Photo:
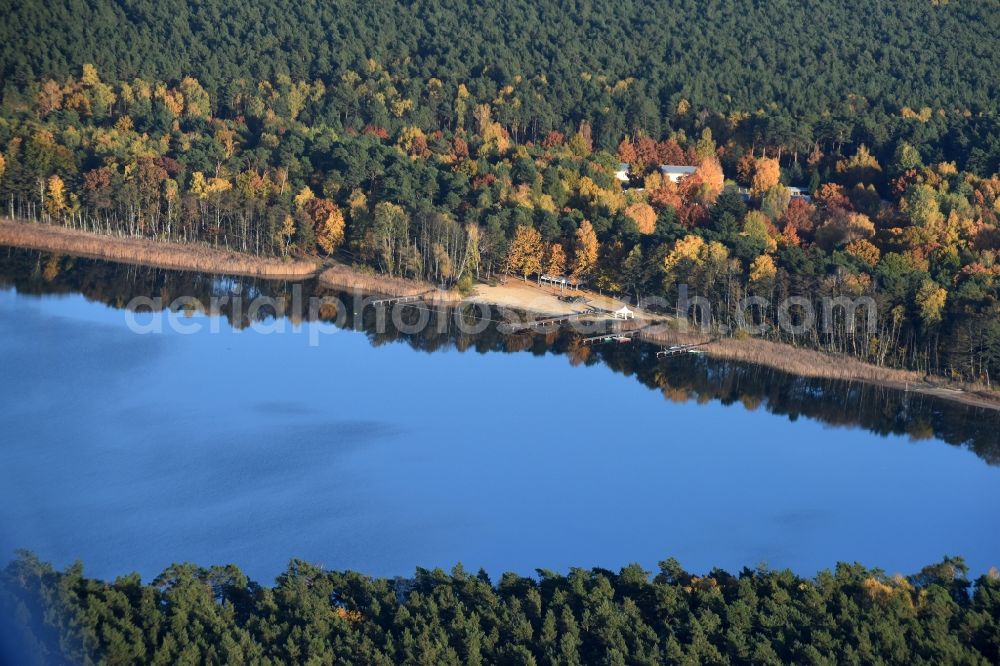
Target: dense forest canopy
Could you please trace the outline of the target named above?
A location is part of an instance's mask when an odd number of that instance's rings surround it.
[[[962,558],[947,558],[908,577],[843,563],[810,579],[761,567],[733,575],[717,569],[703,576],[689,574],[673,558],[661,562],[655,578],[635,564],[618,571],[573,569],[567,576],[540,569],[533,579],[507,573],[495,585],[483,570],[474,576],[457,566],[450,572],[418,569],[413,579],[373,579],[354,572],[327,571],[294,559],[272,588],[253,582],[235,566],[202,568],[187,564],[172,566],[147,585],[135,573],[109,582],[86,578],[79,563],[61,572],[26,553],[0,573],[0,658],[5,644],[18,663],[193,664],[197,663],[420,664],[778,664],[789,663],[996,664],[1000,658],[1000,576],[994,568],[971,584]]]
[[[109,80],[197,78],[215,98],[221,98],[236,79],[274,80],[281,76],[332,83],[373,58],[405,82],[404,96],[411,98],[431,77],[442,81],[445,97],[453,100],[459,85],[465,85],[475,101],[489,101],[510,85],[522,106],[515,112],[522,126],[542,135],[550,129],[571,130],[584,120],[594,125],[599,147],[612,148],[624,134],[642,131],[655,137],[670,129],[677,106],[684,99],[695,113],[767,113],[802,121],[861,114],[868,119],[856,139],[877,144],[879,125],[905,107],[972,114],[997,114],[1000,101],[1000,2],[989,0],[824,1],[684,0],[654,3],[621,0],[563,3],[523,0],[501,3],[415,1],[243,2],[164,0],[19,2],[7,8],[0,30],[0,80],[6,90],[26,88],[45,78],[65,79],[90,62]]]

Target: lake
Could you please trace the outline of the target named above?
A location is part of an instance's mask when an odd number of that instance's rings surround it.
[[[244,313],[179,315],[180,324],[200,324],[199,332],[134,333],[163,314],[125,310],[131,298],[288,293],[294,285],[131,267],[1,248],[0,261],[0,561],[24,547],[61,567],[79,558],[90,575],[108,578],[138,570],[147,581],[173,562],[234,563],[260,582],[270,582],[294,556],[331,568],[382,576],[410,575],[416,566],[531,573],[537,568],[619,567],[635,561],[650,569],[671,555],[693,572],[766,564],[808,575],[844,560],[909,574],[947,554],[964,556],[975,575],[1000,562],[1000,419],[998,413],[863,384],[798,378],[764,368],[696,356],[659,359],[647,344],[582,347],[571,334],[504,335],[493,322],[482,333],[465,333],[432,311],[430,329],[408,335],[392,324],[376,332],[373,307],[363,311],[358,325],[262,318],[279,333],[251,326]],[[307,295],[321,290],[306,282]]]

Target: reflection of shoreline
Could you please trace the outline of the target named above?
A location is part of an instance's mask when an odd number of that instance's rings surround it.
[[[51,252],[66,253],[96,259],[176,270],[228,274],[269,279],[306,279],[317,275],[317,264],[309,261],[291,261],[240,254],[201,245],[107,236],[49,225],[0,220],[0,244]],[[981,387],[969,387],[940,378],[929,381],[918,372],[876,366],[856,359],[754,338],[741,339],[723,338],[701,348],[713,357],[767,366],[787,373],[806,377],[865,382],[986,409],[1000,410],[1000,396]],[[462,299],[456,292],[437,289],[425,282],[378,275],[338,264],[319,273],[319,283],[328,288],[360,291],[394,297],[418,296],[435,305],[456,305],[463,301],[529,312],[539,316],[558,316],[577,312],[582,306],[559,300],[559,290],[512,278],[500,286],[479,285],[472,296]],[[667,324],[649,328],[640,338],[656,344],[702,343],[707,336],[691,326],[691,333],[679,333]],[[588,302],[608,310],[618,309],[622,302],[589,292],[581,292]]]
[[[918,393],[979,408],[1000,410],[1000,396],[976,389],[968,390],[958,384],[944,380],[930,381],[918,372],[876,366],[852,358],[755,338],[740,339],[722,338],[704,344],[698,348],[714,358],[737,361],[769,367],[791,375],[820,379],[863,382],[905,392]],[[706,336],[697,332],[697,327],[691,326],[688,332],[679,332],[666,325],[649,328],[639,336],[645,341],[657,344],[689,344],[702,342]]]
[[[8,219],[0,219],[0,244],[49,252],[66,253],[92,258],[168,269],[218,273],[255,277],[280,278],[303,278],[313,276],[317,270],[316,262],[299,260],[290,261],[252,256],[199,244],[192,244],[137,238],[124,238],[43,224],[14,222]]]
[[[294,324],[319,320],[366,335],[373,347],[400,342],[422,353],[449,349],[480,354],[493,352],[565,355],[572,365],[603,364],[613,371],[633,378],[673,402],[719,402],[724,405],[741,403],[749,410],[765,404],[768,412],[794,419],[801,416],[834,426],[861,427],[876,433],[905,435],[917,440],[933,437],[950,444],[964,446],[992,465],[1000,465],[1000,412],[929,391],[905,393],[892,384],[790,373],[750,358],[727,360],[724,351],[714,355],[682,354],[659,360],[654,343],[584,345],[582,336],[567,329],[546,329],[543,335],[528,329],[509,334],[501,324],[523,314],[507,308],[455,307],[451,304],[411,304],[383,309],[371,304],[381,296],[369,296],[356,289],[340,290],[321,284],[319,280],[271,280],[251,277],[239,278],[131,265],[27,250],[0,251],[0,287],[12,286],[26,296],[77,293],[92,301],[122,310],[136,296],[161,297],[162,305],[178,312],[189,306],[172,301],[192,298],[206,305],[218,298],[218,316],[225,318],[233,328],[244,329],[261,320],[266,327],[274,316],[271,306],[252,314],[248,304],[258,297],[283,303],[281,315]],[[307,304],[314,298],[338,300],[343,304],[313,313]],[[758,341],[743,341],[732,349],[756,350]],[[776,350],[787,353],[790,347],[767,342]],[[407,331],[426,315],[425,325]],[[459,324],[459,318],[469,319],[469,329]],[[705,337],[693,330],[687,335]]]

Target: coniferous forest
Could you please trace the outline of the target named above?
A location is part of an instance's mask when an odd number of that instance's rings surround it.
[[[466,664],[864,664],[995,664],[1000,658],[1000,578],[995,569],[971,583],[961,558],[948,558],[907,577],[845,564],[810,579],[764,568],[746,569],[735,575],[716,569],[701,577],[686,572],[675,559],[661,562],[655,577],[635,564],[617,571],[573,569],[566,576],[545,570],[530,578],[507,574],[494,583],[485,573],[418,569],[414,578],[376,579],[349,572],[326,571],[294,559],[271,587],[260,586],[234,566],[205,568],[175,564],[146,585],[134,574],[106,582],[86,578],[79,563],[61,572],[25,553],[0,574],[0,611],[23,621],[19,632],[6,637],[42,663]]]

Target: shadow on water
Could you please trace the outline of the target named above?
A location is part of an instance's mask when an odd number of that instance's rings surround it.
[[[358,307],[358,296],[327,289],[314,280],[297,283],[181,272],[7,248],[0,249],[0,287],[13,287],[23,295],[78,294],[116,308],[124,308],[135,296],[160,297],[165,305],[184,295],[207,305],[214,296],[221,303],[217,311],[234,327],[245,328],[252,324],[246,306],[234,307],[240,294],[244,304],[257,295],[292,302],[295,289],[307,300],[312,296],[339,300],[350,311],[337,318],[336,307],[324,306],[314,315],[319,319],[363,331],[373,346],[400,342],[427,353],[451,348],[462,351],[566,355],[573,366],[602,364],[662,393],[666,401],[738,404],[747,409],[760,409],[795,420],[801,416],[839,427],[857,427],[883,435],[908,435],[912,440],[935,439],[967,448],[992,466],[1000,463],[1000,412],[866,383],[795,376],[762,366],[690,354],[657,360],[655,347],[641,343],[584,346],[579,335],[569,331],[505,333],[497,326],[506,313],[465,308],[462,313],[468,323],[481,322],[474,334],[457,325],[455,311],[438,307],[402,306],[395,321],[388,315],[380,322],[375,306]],[[254,313],[259,320],[273,319],[275,310],[266,307]],[[415,333],[400,331],[417,322],[422,316],[427,322]],[[303,306],[301,319],[311,319],[308,309]]]

